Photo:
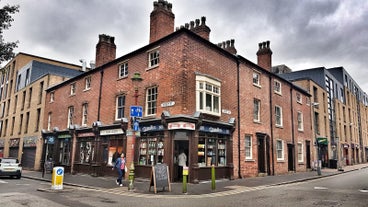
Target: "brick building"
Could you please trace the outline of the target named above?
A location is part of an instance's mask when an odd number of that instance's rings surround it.
[[[43,142],[41,134],[45,102],[45,89],[50,86],[54,85],[81,73],[81,67],[79,66],[24,53],[19,53],[1,69],[0,80],[0,104],[1,108],[0,115],[0,157],[5,156],[15,157],[21,160],[23,168],[39,170],[41,158]]]
[[[210,29],[206,24],[206,18],[203,17],[174,30],[174,17],[171,3],[160,0],[155,2],[151,13],[150,36],[149,44],[123,56],[116,58],[114,38],[107,35],[100,35],[96,48],[96,68],[57,85],[47,89],[45,117],[44,127],[45,131],[43,136],[46,140],[55,138],[53,157],[72,172],[83,172],[99,175],[112,174],[111,168],[118,154],[125,151],[129,167],[134,162],[136,177],[149,177],[151,173],[151,166],[160,163],[168,164],[171,181],[178,181],[177,156],[180,150],[184,150],[188,157],[189,181],[194,182],[210,179],[211,166],[215,165],[217,178],[237,178],[249,176],[284,174],[290,171],[304,171],[310,166],[311,154],[310,148],[313,137],[311,126],[311,106],[308,92],[271,72],[272,54],[269,41],[259,43],[258,64],[254,63],[237,54],[234,39],[217,44],[210,43]],[[61,155],[66,152],[70,154],[70,162],[63,162]],[[72,145],[66,145],[65,137],[73,139]],[[140,117],[131,120],[131,115]]]

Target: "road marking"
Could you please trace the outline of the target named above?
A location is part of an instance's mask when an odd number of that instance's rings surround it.
[[[325,187],[314,187],[315,190],[327,190],[329,188]]]
[[[176,195],[168,195],[150,194],[134,192],[129,191],[126,187],[115,188],[109,189],[104,188],[96,189],[82,188],[83,190],[107,193],[118,195],[121,195],[139,198],[168,198],[172,199],[187,198],[209,198],[226,196],[238,194],[248,192],[262,190],[268,188],[272,188],[275,186],[259,186],[255,187],[237,186],[233,186],[235,187],[231,190],[224,191],[205,194],[197,195],[190,195],[186,194]]]
[[[364,189],[360,190],[359,191],[364,193],[368,193],[368,190]]]
[[[8,183],[8,182],[1,180],[0,179],[0,183]]]

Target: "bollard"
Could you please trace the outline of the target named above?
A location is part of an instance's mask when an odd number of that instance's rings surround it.
[[[211,188],[212,190],[216,190],[216,186],[215,173],[215,167],[216,166],[212,165],[211,170]]]
[[[186,194],[187,192],[187,176],[189,173],[188,167],[184,166],[183,169],[183,174],[182,172],[183,176],[183,181],[182,188],[182,192]]]
[[[182,190],[185,195],[187,192],[187,176],[183,175],[183,183]]]
[[[135,171],[134,166],[134,164],[132,163],[129,170],[129,181],[128,190],[134,190],[134,169]]]

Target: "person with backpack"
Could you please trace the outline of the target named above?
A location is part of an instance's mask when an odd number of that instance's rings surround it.
[[[124,153],[121,153],[120,157],[116,159],[116,161],[114,167],[111,169],[117,169],[118,173],[118,177],[116,181],[116,184],[120,186],[123,186],[123,179],[125,176],[126,162],[125,158]]]

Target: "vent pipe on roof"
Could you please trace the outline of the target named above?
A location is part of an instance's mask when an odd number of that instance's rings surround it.
[[[86,70],[86,63],[85,59],[81,59],[79,60],[82,64],[82,71],[85,72]]]

